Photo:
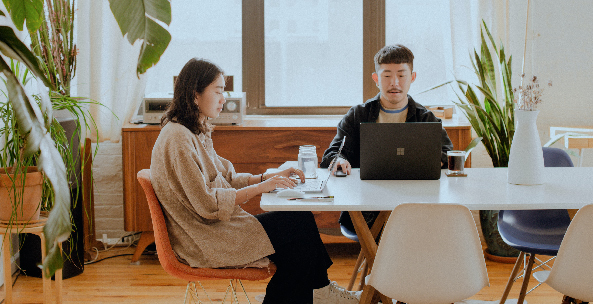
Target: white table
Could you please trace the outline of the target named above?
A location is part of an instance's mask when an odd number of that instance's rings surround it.
[[[260,204],[262,209],[268,211],[348,211],[354,225],[363,252],[370,270],[377,250],[376,238],[391,212],[400,203],[422,203],[461,204],[473,210],[545,209],[579,209],[587,204],[593,204],[593,167],[582,167],[578,168],[544,168],[545,184],[532,186],[522,185],[512,185],[507,183],[507,168],[466,168],[467,177],[447,177],[443,169],[440,180],[426,181],[422,180],[412,181],[406,180],[398,181],[360,180],[359,169],[353,169],[352,174],[346,177],[331,176],[322,194],[309,194],[306,196],[335,196],[332,202],[320,201],[287,200],[270,193],[263,193]],[[369,229],[360,211],[381,211],[373,226]],[[327,169],[319,169],[318,175],[326,176]]]
[[[507,184],[507,168],[466,168],[467,177],[447,177],[443,169],[440,180],[387,180],[360,180],[359,169],[353,169],[352,174],[346,177],[331,176],[322,194],[310,194],[307,196],[334,196],[334,202],[292,201],[277,197],[272,193],[263,193],[260,205],[264,211],[369,211],[374,210],[391,211],[399,204],[404,203],[419,202],[453,204],[461,204],[473,210],[534,209],[578,209],[587,204],[593,204],[593,167],[583,167],[579,168],[544,168],[545,184],[532,186]],[[319,169],[319,175],[326,174],[325,169]]]

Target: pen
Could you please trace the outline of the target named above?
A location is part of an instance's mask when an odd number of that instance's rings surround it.
[[[305,200],[312,199],[310,200],[317,199],[332,199],[335,197],[333,196],[325,196],[321,197],[311,197],[295,198],[289,198],[286,200]]]

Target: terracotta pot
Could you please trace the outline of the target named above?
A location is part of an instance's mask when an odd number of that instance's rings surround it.
[[[28,167],[25,181],[23,186],[21,175],[14,177],[14,174],[6,174],[4,169],[0,169],[0,222],[8,222],[13,223],[34,221],[39,219],[43,182],[43,173],[38,171],[37,167]],[[18,197],[22,195],[22,203],[15,207],[13,204],[16,192]],[[13,189],[13,179],[16,182]]]

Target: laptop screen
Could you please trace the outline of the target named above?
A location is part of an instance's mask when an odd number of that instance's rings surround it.
[[[442,124],[438,122],[421,122],[417,123],[361,123],[360,128],[360,177],[364,180],[430,180],[439,179],[441,174]]]

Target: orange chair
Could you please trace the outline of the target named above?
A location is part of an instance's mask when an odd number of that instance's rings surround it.
[[[137,172],[137,178],[145,193],[148,203],[151,215],[158,257],[160,263],[167,273],[178,278],[188,281],[184,303],[188,303],[188,295],[190,295],[192,300],[201,304],[195,282],[197,281],[205,293],[205,289],[199,281],[204,280],[229,279],[230,281],[223,302],[224,303],[230,291],[234,297],[230,299],[232,303],[238,303],[236,292],[238,285],[242,288],[243,292],[248,299],[247,294],[241,280],[246,280],[253,281],[266,279],[272,276],[275,272],[276,266],[271,262],[267,268],[222,268],[218,269],[206,268],[194,268],[179,262],[174,253],[170,244],[169,238],[164,216],[160,204],[152,186],[150,179],[150,170],[144,169]]]

